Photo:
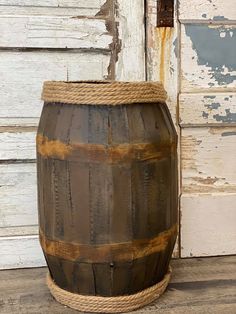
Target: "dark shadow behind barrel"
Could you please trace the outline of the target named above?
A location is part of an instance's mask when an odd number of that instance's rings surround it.
[[[52,278],[59,287],[71,292],[84,295],[117,296],[136,293],[161,281],[167,272],[177,233],[177,155],[176,151],[177,137],[168,109],[164,102],[116,104],[82,104],[45,101],[38,129],[37,145],[38,196],[40,240]]]

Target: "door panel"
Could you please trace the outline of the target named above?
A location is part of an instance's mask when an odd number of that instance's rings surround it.
[[[179,7],[180,33],[179,37],[180,47],[180,85],[179,108],[179,123],[181,127],[181,145],[180,150],[182,187],[181,206],[181,257],[200,256],[210,256],[236,253],[236,209],[235,205],[236,179],[235,171],[236,163],[236,130],[235,126],[236,118],[235,96],[236,80],[236,63],[235,59],[236,43],[236,5],[234,1],[208,0],[195,1],[179,0]]]

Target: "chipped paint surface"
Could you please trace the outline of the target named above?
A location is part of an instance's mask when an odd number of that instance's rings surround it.
[[[183,189],[183,193],[201,193],[220,192],[229,193],[236,192],[236,172],[232,170],[236,167],[236,127],[232,127],[224,128],[220,127],[212,128],[187,128],[182,130],[182,167]]]
[[[234,170],[236,166],[236,56],[236,6],[234,0],[225,1],[219,0],[178,0],[179,20],[181,24],[180,88],[179,105],[179,122],[181,126],[181,175],[182,179],[181,212],[181,256],[185,257],[200,256],[208,256],[226,254],[236,254],[235,242],[236,238],[235,225],[236,213],[235,209],[236,195],[236,174]]]
[[[162,81],[166,90],[168,95],[167,104],[172,116],[174,122],[177,122],[176,116],[178,80],[178,61],[177,57],[179,53],[179,47],[178,43],[179,39],[177,36],[178,30],[176,23],[174,28],[163,27],[159,28],[156,27],[157,21],[156,22],[157,16],[157,0],[147,0],[147,15],[146,19],[147,27],[147,79],[155,81]]]
[[[222,22],[230,20],[236,20],[236,11],[235,0],[229,0],[225,1],[219,0],[179,0],[179,17],[182,23],[184,20],[193,21],[199,20],[208,21],[213,21]]]
[[[187,24],[182,26],[183,33],[182,46],[182,80],[183,82],[182,87],[183,91],[207,88],[219,90],[223,88],[231,89],[236,87],[236,60],[235,56],[236,44],[236,27],[232,25],[226,26],[228,25],[195,25]]]
[[[212,95],[204,94],[181,94],[179,98],[180,102],[180,120],[181,126],[189,127],[199,125],[236,125],[236,93],[217,93]]]

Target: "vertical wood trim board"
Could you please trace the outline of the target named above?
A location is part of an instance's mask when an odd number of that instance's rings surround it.
[[[162,27],[158,28],[156,27],[157,21],[157,0],[146,0],[146,56],[147,80],[154,81],[161,81],[166,89],[168,95],[167,104],[169,109],[178,134],[180,134],[178,123],[178,96],[179,84],[178,80],[179,64],[178,58],[179,52],[179,46],[178,42],[179,38],[179,25],[175,10],[174,24],[174,28]],[[177,240],[175,249],[173,255],[178,258],[179,255],[179,240]],[[175,8],[177,7],[177,1],[175,1]],[[180,167],[179,163],[178,167]]]

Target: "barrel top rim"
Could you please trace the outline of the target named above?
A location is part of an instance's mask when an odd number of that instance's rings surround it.
[[[83,80],[79,81],[46,81],[43,86],[42,99],[46,102],[57,102],[73,104],[102,105],[115,105],[141,103],[150,103],[165,102],[167,97],[166,92],[161,82],[147,81],[120,81],[98,80]]]

